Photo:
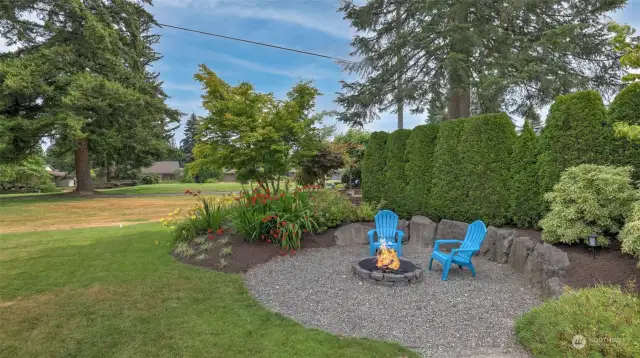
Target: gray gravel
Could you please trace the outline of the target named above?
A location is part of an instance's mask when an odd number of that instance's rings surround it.
[[[368,248],[364,246],[306,250],[293,257],[280,257],[250,270],[245,276],[247,287],[257,299],[270,309],[281,313],[309,327],[319,328],[339,335],[373,338],[398,342],[417,351],[426,357],[527,357],[527,353],[515,343],[513,328],[515,317],[542,303],[538,293],[521,277],[505,266],[474,257],[477,277],[473,278],[468,270],[451,269],[447,282],[440,281],[441,267],[436,261],[432,272],[425,271],[424,282],[405,287],[380,287],[358,281],[350,271],[351,263],[367,255]],[[431,249],[418,249],[406,247],[404,255],[415,262],[422,262],[425,268]]]

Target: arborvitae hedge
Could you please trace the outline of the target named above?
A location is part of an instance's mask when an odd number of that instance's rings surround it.
[[[405,172],[408,183],[405,198],[407,209],[410,215],[424,215],[432,218],[436,212],[429,206],[429,199],[431,195],[433,166],[433,159],[439,128],[438,124],[419,125],[413,129],[407,143],[405,155],[407,163]]]
[[[526,121],[520,134],[516,141],[512,158],[511,205],[511,214],[513,223],[522,228],[531,228],[536,227],[539,220],[542,200],[539,188],[537,167],[536,166],[539,152],[538,139],[529,121]]]
[[[612,130],[606,116],[606,110],[599,92],[593,91],[582,91],[576,93],[557,97],[551,108],[540,138],[539,178],[542,193],[549,192],[558,181],[563,171],[570,167],[585,163],[592,164],[605,164],[612,161],[607,157],[611,153],[612,141]]]
[[[462,178],[466,175],[464,171],[464,162],[460,155],[460,148],[465,144],[462,140],[462,134],[469,119],[459,118],[461,119],[449,120],[441,123],[440,126],[433,157],[432,186],[429,202],[429,206],[433,211],[431,219],[435,220],[439,220],[443,218],[452,219],[460,219],[466,211],[465,206],[468,198]]]
[[[386,143],[388,134],[385,132],[373,132],[371,135],[365,151],[365,154],[362,166],[362,189],[363,199],[368,202],[380,202],[386,186],[384,174],[387,159],[386,150]]]
[[[515,128],[509,117],[506,113],[497,113],[477,116],[467,119],[461,138],[460,155],[463,172],[458,178],[463,184],[464,193],[467,197],[467,201],[462,201],[457,204],[462,211],[457,220],[469,222],[480,219],[487,223],[495,225],[502,225],[507,222],[510,203],[511,158],[516,137]]]
[[[407,204],[405,200],[405,193],[407,182],[405,172],[406,166],[405,153],[407,140],[411,134],[411,130],[403,129],[399,129],[388,135],[386,143],[386,167],[384,171],[385,182],[382,197],[386,202],[388,207],[402,217],[406,217],[410,214],[407,209]]]
[[[640,124],[640,82],[635,82],[624,88],[615,98],[609,107],[609,120],[612,124],[616,122],[621,122],[636,125]],[[627,166],[631,166],[634,168],[633,177],[636,180],[640,180],[640,145],[637,141],[633,141],[623,138],[616,138],[617,145],[615,147],[616,152],[613,156],[612,164]]]

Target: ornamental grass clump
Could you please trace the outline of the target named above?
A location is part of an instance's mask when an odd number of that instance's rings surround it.
[[[545,199],[550,205],[550,210],[538,224],[543,229],[542,237],[545,242],[552,243],[568,243],[585,242],[590,235],[595,234],[599,245],[605,246],[609,244],[609,240],[619,232],[626,218],[630,214],[632,205],[638,198],[638,194],[631,182],[631,167],[602,166],[589,164],[584,164],[567,169],[562,175],[559,182],[554,186],[553,191],[546,194]]]

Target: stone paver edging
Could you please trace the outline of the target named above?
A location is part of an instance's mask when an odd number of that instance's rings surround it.
[[[416,270],[404,274],[388,273],[383,273],[380,271],[369,271],[360,267],[359,263],[361,260],[358,261],[352,264],[351,270],[355,277],[360,281],[379,286],[394,287],[403,287],[423,281],[423,270],[421,264],[416,264]],[[367,257],[362,260],[371,259],[371,257]]]

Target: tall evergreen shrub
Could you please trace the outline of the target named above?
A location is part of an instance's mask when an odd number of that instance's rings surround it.
[[[461,214],[459,220],[470,222],[477,219],[481,219],[486,223],[497,225],[502,225],[506,223],[509,216],[510,207],[511,167],[511,159],[516,137],[514,125],[506,113],[496,113],[472,117],[468,119],[461,136],[460,157],[463,172],[459,178],[463,185],[463,189],[467,199],[458,203]]]
[[[405,171],[408,184],[406,190],[405,201],[410,215],[425,215],[431,218],[434,214],[434,210],[428,205],[432,187],[433,164],[433,159],[439,128],[438,124],[419,125],[413,129],[407,142],[405,155],[407,163]]]
[[[581,164],[607,164],[612,161],[607,157],[611,154],[612,140],[612,129],[607,119],[605,106],[599,93],[595,91],[582,91],[576,93],[557,97],[551,108],[540,138],[541,154],[539,160],[539,176],[542,193],[549,192],[558,181],[563,171],[567,168]]]
[[[393,210],[400,216],[405,217],[409,215],[405,198],[405,194],[407,183],[407,179],[405,174],[406,164],[405,153],[407,140],[411,134],[411,130],[404,129],[400,129],[391,133],[387,138],[385,154],[387,158],[384,174],[385,181],[383,186],[382,197],[386,202],[389,208]]]
[[[385,186],[385,171],[387,157],[385,153],[386,149],[386,143],[388,134],[385,132],[373,132],[367,145],[362,166],[362,181],[361,185],[362,189],[363,199],[368,202],[378,202],[381,200]]]
[[[511,214],[513,223],[522,228],[531,228],[536,227],[540,217],[540,208],[542,201],[538,180],[537,161],[539,152],[538,139],[534,130],[530,122],[526,120],[523,128],[516,141],[512,158],[511,207]]]
[[[609,107],[609,121],[612,123],[620,122],[632,125],[640,125],[640,82],[635,82],[624,88],[615,98]],[[612,163],[617,165],[630,166],[634,168],[633,177],[636,180],[640,180],[640,142],[623,138],[616,138],[617,145],[615,147],[615,152],[611,154],[613,158]]]
[[[464,206],[468,198],[463,179],[464,174],[464,163],[460,153],[460,149],[463,144],[462,139],[462,134],[469,119],[463,118],[453,120],[449,120],[441,123],[440,125],[433,157],[432,186],[429,201],[429,208],[433,210],[432,219],[439,220],[443,218],[452,219],[461,219],[465,211]]]

